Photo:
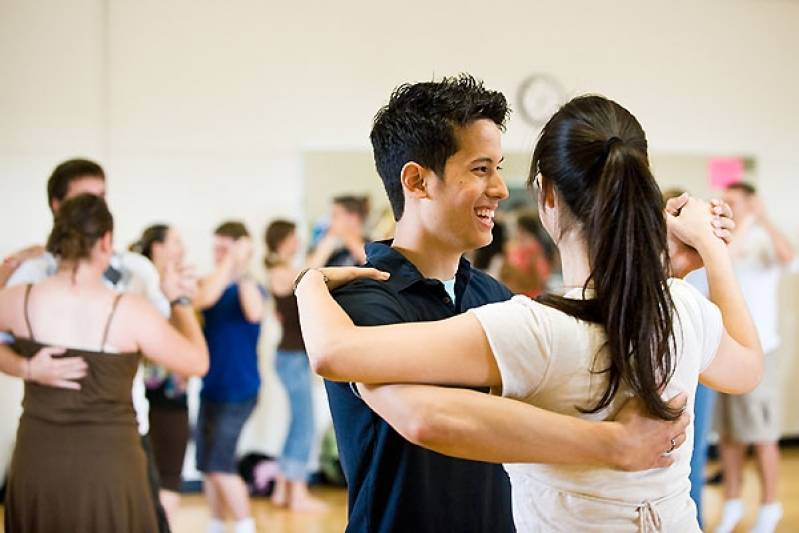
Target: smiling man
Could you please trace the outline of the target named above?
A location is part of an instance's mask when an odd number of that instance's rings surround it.
[[[361,279],[334,292],[334,297],[357,325],[376,325],[444,319],[485,304],[510,299],[511,293],[495,279],[471,267],[462,254],[491,243],[494,213],[509,192],[501,175],[502,152],[501,138],[508,112],[506,98],[466,74],[455,78],[400,86],[375,118],[371,136],[377,170],[383,182],[397,222],[395,240],[366,245],[367,265],[392,273],[387,283]],[[438,387],[407,385],[365,386],[347,382],[325,381],[342,463],[348,484],[349,532],[514,532],[509,481],[501,465],[448,457],[425,448],[434,440],[446,451],[447,440],[460,433],[446,423],[426,424],[424,414],[435,412],[438,419],[458,421],[437,398]],[[659,454],[659,444],[674,437],[679,446],[688,417],[672,422],[655,421],[642,416],[640,406],[632,401],[615,422],[596,423],[544,412],[524,403],[497,398],[513,424],[495,425],[489,413],[467,412],[471,426],[485,429],[509,444],[495,453],[496,461],[554,462],[576,464],[600,463],[630,469],[645,469],[670,463]]]

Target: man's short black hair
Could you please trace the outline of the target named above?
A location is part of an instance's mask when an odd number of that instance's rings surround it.
[[[412,161],[432,170],[442,178],[446,162],[458,149],[455,134],[455,127],[464,127],[480,119],[491,119],[500,129],[504,129],[509,110],[505,96],[499,92],[486,89],[482,82],[467,74],[462,74],[456,77],[446,77],[439,81],[404,84],[395,89],[386,105],[376,115],[370,137],[372,143],[376,169],[384,184],[396,221],[402,217],[404,210],[404,197],[400,174],[404,165]]]
[[[737,190],[742,192],[747,196],[755,195],[757,191],[755,187],[750,183],[741,181],[743,182],[736,182],[731,184],[726,187],[727,190]]]
[[[76,158],[63,162],[56,167],[49,178],[47,187],[48,197],[48,204],[51,208],[54,200],[61,202],[65,199],[69,189],[69,185],[74,181],[87,177],[94,177],[105,180],[105,174],[102,168],[98,163],[85,159],[80,159]]]

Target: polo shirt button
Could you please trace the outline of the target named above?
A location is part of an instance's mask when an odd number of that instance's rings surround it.
[[[443,299],[444,303],[449,304],[451,303],[451,299],[448,297],[446,297]]]

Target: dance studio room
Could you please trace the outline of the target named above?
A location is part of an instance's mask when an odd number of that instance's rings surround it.
[[[799,274],[799,1],[791,0],[352,1],[299,3],[249,0],[0,0],[0,227],[0,516],[6,533],[214,533],[781,532],[799,531]]]

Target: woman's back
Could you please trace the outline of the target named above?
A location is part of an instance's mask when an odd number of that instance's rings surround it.
[[[69,348],[60,357],[82,356],[88,367],[86,376],[79,381],[80,390],[63,389],[26,382],[23,407],[9,479],[6,506],[6,526],[9,531],[152,531],[157,528],[153,504],[146,478],[146,462],[139,440],[130,390],[140,361],[140,354],[102,351],[121,296],[114,296],[105,320],[98,324],[92,318],[101,306],[86,302],[82,307],[78,296],[58,294],[57,280],[42,287],[25,286],[21,312],[27,332],[16,332],[15,350],[28,360],[51,342],[65,344],[64,340],[85,344],[91,333],[96,333],[97,350]],[[55,309],[84,307],[84,324],[72,316],[46,322],[38,320],[49,314],[45,309],[50,302]],[[38,293],[41,289],[56,286],[51,294]],[[37,331],[41,331],[49,343],[40,343]]]
[[[610,364],[602,325],[585,322],[524,297],[516,297],[510,302],[493,305],[475,312],[482,323],[493,349],[502,377],[504,396],[520,400],[551,411],[594,420],[611,419],[631,396],[630,388],[623,384],[609,406],[595,413],[580,412],[594,407],[607,387],[606,373],[600,372]],[[598,467],[527,464],[506,465],[513,486],[516,514],[546,523],[546,517],[592,516],[583,509],[569,509],[569,505],[598,505],[606,513],[608,504],[641,516],[650,515],[648,504],[658,507],[664,498],[671,501],[668,513],[660,512],[658,516],[696,520],[688,494],[690,487],[688,479],[693,427],[687,432],[687,443],[674,452],[675,462],[670,468],[636,472],[627,472]],[[723,330],[719,310],[683,280],[672,279],[670,285],[675,307],[675,346],[670,353],[675,360],[674,373],[662,396],[667,399],[685,391],[690,396],[686,408],[691,410],[699,373],[713,360]],[[612,513],[601,520],[603,532],[608,530]],[[581,298],[581,289],[574,289],[565,295],[570,298]],[[591,524],[573,524],[574,527],[587,528]],[[543,494],[551,491],[552,499]]]

